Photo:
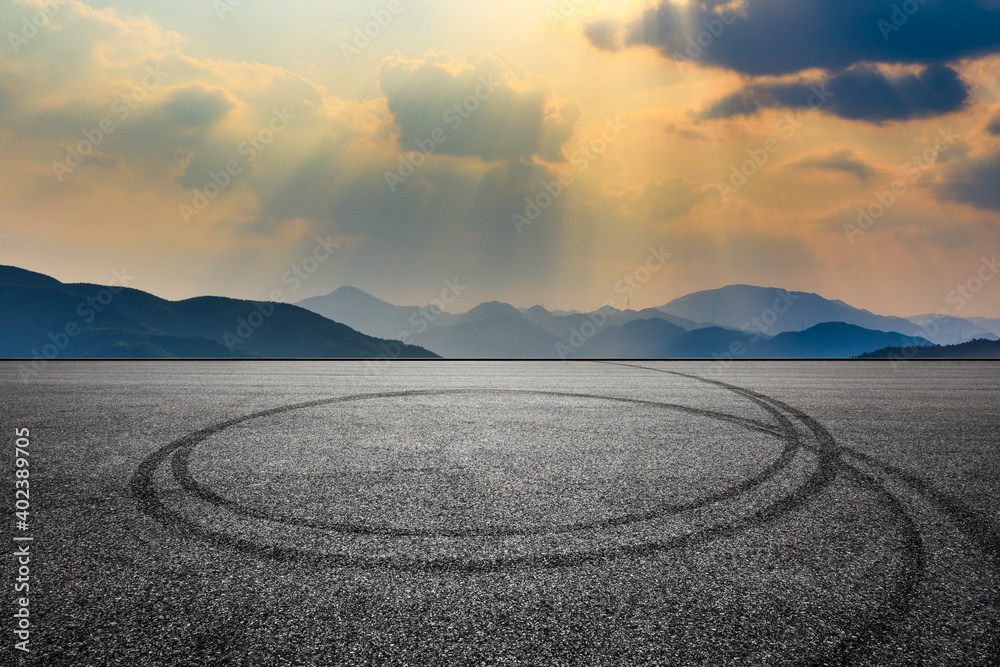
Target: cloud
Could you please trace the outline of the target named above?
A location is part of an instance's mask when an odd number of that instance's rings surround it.
[[[968,88],[955,70],[944,66],[932,66],[915,73],[887,74],[869,66],[859,66],[824,79],[773,83],[753,83],[741,90],[711,104],[698,115],[700,119],[707,120],[752,115],[765,108],[793,108],[808,106],[844,119],[880,123],[930,117],[960,110],[966,106],[970,95]]]
[[[621,33],[623,26],[619,20],[612,17],[608,17],[587,22],[584,27],[584,33],[586,37],[592,45],[601,50],[608,51],[619,51],[623,46]]]
[[[585,191],[566,188],[530,229],[530,242],[516,233],[510,215],[524,212],[527,197],[535,198],[554,177],[541,163],[505,162],[493,163],[470,159],[428,161],[393,191],[388,190],[383,171],[394,166],[387,157],[382,164],[352,154],[346,159],[334,145],[321,145],[309,159],[293,166],[281,181],[259,189],[263,232],[272,233],[272,220],[305,219],[313,221],[317,234],[346,234],[359,239],[358,246],[338,261],[345,276],[366,276],[384,289],[398,289],[392,285],[402,279],[408,284],[433,285],[446,277],[481,282],[498,289],[528,280],[541,280],[556,269],[550,258],[558,252],[570,218],[567,211]]]
[[[966,204],[984,210],[1000,211],[1000,188],[997,187],[1000,182],[1000,151],[993,154],[965,160],[956,163],[947,170],[944,182],[936,186],[936,196],[942,200]]]
[[[700,131],[687,127],[680,127],[673,123],[669,123],[664,128],[665,132],[690,141],[707,141],[711,138],[706,134]]]
[[[433,284],[445,278],[477,276],[498,286],[540,279],[555,268],[548,259],[560,252],[559,237],[574,205],[574,224],[582,218],[579,200],[591,191],[582,185],[561,195],[547,210],[527,243],[516,234],[510,218],[555,179],[563,151],[583,113],[577,103],[557,98],[548,79],[531,77],[504,56],[478,54],[462,59],[433,54],[417,60],[389,57],[377,71],[380,94],[368,99],[340,99],[304,77],[281,68],[252,62],[199,59],[184,52],[182,41],[141,19],[95,10],[70,0],[18,58],[0,60],[0,137],[8,148],[0,157],[0,180],[12,191],[15,183],[51,188],[58,184],[50,166],[108,119],[114,128],[98,137],[99,145],[68,175],[55,198],[24,187],[17,189],[26,203],[8,201],[8,207],[59,204],[66,216],[39,216],[40,220],[60,218],[61,230],[90,236],[96,218],[104,241],[121,239],[106,219],[114,217],[151,238],[173,238],[172,251],[204,253],[210,247],[235,257],[248,248],[274,248],[266,262],[280,262],[278,255],[300,243],[306,253],[319,235],[351,236],[357,243],[338,265],[357,275],[384,275],[384,283]],[[449,158],[429,160],[392,192],[384,176],[436,129],[444,129],[449,139],[435,152]],[[178,206],[190,206],[211,187],[218,195],[186,225]],[[162,70],[165,80],[149,88],[141,88],[150,68]],[[293,117],[279,132],[271,122],[276,110]],[[0,3],[0,17],[19,19],[15,12]],[[231,162],[239,168],[236,176],[224,175]],[[139,92],[123,107],[121,98]]]
[[[666,0],[635,15],[614,39],[622,39],[627,46],[652,46],[668,59],[687,60],[755,76],[792,74],[814,68],[835,71],[859,64],[941,64],[997,52],[1000,47],[1000,4],[991,0],[926,0],[908,14],[899,0],[862,0],[854,3],[841,0],[750,0],[734,3],[717,0],[695,0],[685,3]],[[584,31],[597,48],[605,48],[612,40],[605,29]]]
[[[235,106],[224,91],[207,89],[201,86],[192,86],[175,91],[170,100],[162,104],[161,108],[173,122],[179,125],[189,127],[209,126],[220,120]]]
[[[955,139],[953,143],[947,148],[943,147],[937,154],[934,159],[934,165],[941,165],[966,158],[972,151],[972,146],[968,143],[959,139]]]
[[[786,166],[797,169],[815,169],[839,172],[851,175],[862,181],[868,181],[877,171],[872,165],[857,157],[853,149],[843,148],[820,155],[804,157],[787,163]]]
[[[169,183],[192,153],[213,161],[212,168],[219,169],[246,135],[259,130],[277,103],[322,106],[322,91],[295,74],[264,65],[191,58],[178,50],[184,40],[144,18],[121,14],[113,10],[99,11],[74,0],[65,0],[46,25],[16,57],[0,62],[0,88],[18,92],[9,105],[0,105],[0,132],[17,127],[17,139],[23,143],[23,154],[46,168],[65,157],[65,149],[93,136],[107,157],[120,157],[130,167],[160,184]],[[0,19],[7,20],[42,3],[28,2],[10,7],[0,4]]]
[[[23,68],[31,74],[44,75],[50,85],[79,84],[93,73],[94,68],[113,70],[159,58],[177,49],[185,41],[179,34],[163,28],[146,17],[121,13],[113,9],[98,10],[78,0],[19,0],[0,3],[0,26],[10,26],[3,30],[5,49],[13,49],[12,36],[22,32],[23,21],[29,20],[40,11],[50,17],[27,44],[19,44],[14,58],[6,58],[6,68]]]
[[[390,113],[399,132],[399,147],[404,150],[414,150],[434,136],[445,137],[435,148],[436,154],[466,157],[477,157],[488,161],[529,159],[535,157],[548,161],[564,161],[563,147],[571,137],[583,112],[577,103],[556,98],[547,82],[526,77],[503,56],[476,54],[464,61],[440,54],[432,54],[421,60],[406,60],[398,53],[380,63],[378,72],[379,86],[387,100]]]
[[[1000,116],[997,116],[991,121],[987,127],[987,132],[994,136],[1000,136]]]

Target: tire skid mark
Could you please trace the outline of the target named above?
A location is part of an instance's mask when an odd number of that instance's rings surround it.
[[[940,491],[927,482],[893,465],[883,462],[872,456],[848,447],[842,447],[843,452],[887,476],[908,487],[924,500],[938,507],[941,512],[950,518],[973,543],[979,551],[989,558],[994,577],[1000,583],[1000,533],[994,524],[952,496]],[[1000,665],[1000,619],[996,619],[993,624],[992,641],[990,652],[993,665]],[[993,597],[1000,605],[1000,592]]]
[[[787,433],[775,429],[772,425],[723,413],[673,404],[640,400],[571,393],[510,390],[454,390],[439,393],[511,393],[547,396],[609,400],[675,410],[699,416],[732,422],[753,430],[780,437],[786,441],[786,445],[778,458],[759,473],[725,489],[686,503],[672,504],[661,504],[646,512],[628,514],[590,522],[583,521],[556,528],[540,527],[533,529],[508,528],[456,530],[434,530],[401,529],[344,522],[333,523],[316,521],[293,516],[283,516],[252,508],[226,498],[197,482],[190,471],[190,460],[200,440],[189,441],[174,451],[172,461],[173,475],[182,488],[199,498],[245,518],[265,520],[301,527],[357,535],[388,537],[441,537],[456,538],[479,537],[512,537],[546,535],[606,529],[657,519],[669,515],[690,511],[735,498],[763,484],[790,466],[799,448],[787,438]]]
[[[461,557],[423,559],[408,557],[365,558],[338,554],[308,552],[294,547],[263,544],[207,529],[167,508],[158,497],[153,480],[156,470],[169,458],[179,453],[171,462],[175,477],[189,493],[203,500],[224,506],[231,502],[200,486],[191,478],[186,466],[194,447],[210,436],[232,426],[254,419],[299,409],[345,402],[359,399],[441,394],[482,393],[481,389],[458,389],[454,390],[422,390],[387,392],[324,399],[264,410],[216,424],[190,434],[156,451],[140,465],[132,479],[131,488],[141,511],[170,529],[186,537],[194,537],[218,547],[232,548],[256,556],[279,560],[364,569],[397,569],[438,572],[492,572],[504,569],[530,567],[549,568],[574,567],[612,558],[652,555],[662,551],[711,541],[748,530],[753,527],[771,522],[798,508],[829,485],[835,476],[834,471],[822,463],[801,486],[771,504],[731,524],[707,527],[699,531],[639,545],[614,546],[585,552],[544,554],[502,558],[472,559]],[[773,435],[781,434],[789,442],[786,452],[813,448],[806,445],[791,420],[774,407],[754,399],[777,420],[778,426],[736,416],[683,406],[589,394],[556,394],[552,392],[519,392],[595,399],[614,400],[674,408],[697,415],[723,419]],[[760,486],[790,464],[794,457],[783,454],[771,468],[731,489],[733,497]]]
[[[839,445],[827,429],[813,417],[779,400],[754,391],[684,373],[615,362],[602,362],[696,379],[728,389],[749,398],[756,397],[791,414],[815,434],[818,441],[835,453],[839,470],[868,490],[882,496],[890,511],[901,522],[896,526],[903,532],[908,557],[913,565],[898,581],[887,608],[880,618],[868,622],[863,628],[863,633],[838,646],[835,653],[815,659],[815,664],[851,664],[862,651],[869,650],[872,644],[885,639],[910,613],[920,585],[927,573],[927,555],[922,536],[917,523],[907,511],[904,503],[890,492],[879,480],[844,461],[842,454],[846,454],[904,483],[952,519],[983,553],[991,559],[995,573],[1000,579],[1000,537],[995,526],[957,500],[937,490],[925,481],[857,450]],[[1000,633],[994,632],[990,652],[993,657],[991,664],[1000,664]]]
[[[777,399],[724,382],[675,371],[617,362],[594,362],[673,375],[724,388],[756,404],[774,419],[774,424],[682,406],[668,406],[693,414],[727,421],[785,439],[789,443],[777,461],[756,476],[718,494],[726,497],[705,500],[709,504],[730,500],[761,485],[790,465],[799,449],[815,454],[816,468],[805,482],[778,500],[734,522],[656,542],[572,553],[477,559],[458,557],[423,559],[400,556],[368,558],[333,553],[310,552],[290,546],[270,545],[208,529],[167,508],[159,499],[153,480],[157,471],[169,458],[174,478],[188,494],[251,518],[283,521],[307,527],[357,532],[358,526],[312,525],[299,519],[259,516],[199,485],[190,475],[189,466],[194,447],[212,435],[243,422],[296,410],[359,399],[355,396],[310,401],[253,413],[204,428],[179,439],[154,452],[138,466],[130,487],[142,512],[185,538],[196,538],[219,548],[233,549],[257,557],[323,566],[365,569],[389,569],[433,572],[491,573],[508,569],[576,567],[612,558],[647,556],[666,550],[701,545],[777,522],[821,495],[838,479],[849,481],[883,499],[880,506],[895,518],[894,527],[901,532],[904,558],[911,564],[894,582],[885,607],[845,633],[850,637],[821,655],[813,656],[812,664],[854,664],[862,653],[884,644],[910,613],[927,569],[927,556],[919,526],[905,506],[878,478],[845,461],[845,455],[886,476],[894,478],[952,519],[973,541],[977,548],[992,559],[994,571],[1000,576],[1000,542],[996,526],[947,494],[940,492],[925,481],[863,453],[839,445],[827,429],[813,417]],[[395,391],[363,395],[368,399],[470,392],[483,393],[481,389]],[[585,394],[555,394],[570,397],[617,400],[665,407],[669,404]],[[384,532],[376,528],[369,534],[392,537],[413,537],[414,531]],[[622,517],[589,525],[594,528],[615,527]],[[506,537],[512,534],[502,531],[482,531],[474,536]],[[992,653],[1000,665],[1000,638],[994,636]],[[583,523],[559,531],[585,530]],[[679,505],[663,507],[683,511],[689,508]],[[803,438],[797,424],[812,437]],[[534,533],[521,531],[513,535],[529,535]],[[555,392],[522,392],[551,395]]]

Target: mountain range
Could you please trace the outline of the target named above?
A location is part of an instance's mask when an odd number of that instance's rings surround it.
[[[997,322],[979,318],[980,322],[943,315],[923,315],[906,318],[878,315],[866,310],[853,307],[839,300],[830,300],[816,294],[744,285],[731,285],[720,289],[700,291],[674,300],[662,307],[663,311],[674,315],[730,327],[757,330],[771,336],[790,331],[800,331],[825,322],[841,322],[869,329],[922,337],[940,345],[948,345],[975,338],[1000,339],[1000,327]]]
[[[15,267],[0,266],[0,358],[412,358],[519,359],[676,358],[680,359],[849,358],[877,354],[887,349],[920,350],[924,356],[974,338],[986,342],[1000,340],[1000,319],[922,315],[906,318],[883,316],[814,294],[739,284],[693,293],[656,308],[623,311],[609,306],[590,312],[548,310],[540,306],[520,308],[501,302],[486,302],[460,313],[446,312],[438,306],[402,306],[388,303],[354,287],[342,287],[329,294],[289,304],[206,296],[171,302],[133,288],[61,283],[53,278]]]
[[[0,265],[0,357],[40,359],[67,358],[367,358],[387,354],[387,349],[399,357],[432,358],[436,355],[418,347],[402,345],[369,336],[292,304],[246,301],[221,297],[203,297],[171,302],[133,288],[85,284],[64,284],[48,276],[14,267]]]
[[[804,331],[783,332],[773,338],[720,327],[711,327],[687,331],[658,319],[632,321],[622,326],[601,332],[579,350],[582,358],[712,358],[722,360],[746,359],[819,358],[851,358],[873,350],[891,346],[908,347],[933,346],[927,339],[905,336],[895,332],[874,331],[839,322],[829,322],[816,325]]]
[[[431,306],[395,306],[353,287],[343,287],[327,295],[304,300],[297,304],[371,335],[407,340],[449,358],[850,358],[887,347],[921,347],[955,343],[972,338],[1000,340],[998,323],[981,317],[979,322],[937,315],[906,318],[883,316],[814,294],[736,284],[719,289],[696,292],[656,308],[624,311],[609,307],[586,313],[547,310],[541,306],[519,309],[504,303],[486,302],[463,314],[452,314]]]

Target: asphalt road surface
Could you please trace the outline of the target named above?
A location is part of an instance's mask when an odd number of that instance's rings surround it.
[[[406,362],[375,366],[354,362],[69,362],[40,366],[0,363],[0,414],[5,450],[5,554],[15,550],[13,537],[30,535],[30,655],[14,649],[17,619],[5,612],[0,663],[51,665],[369,664],[676,665],[1000,665],[1000,365],[974,362],[861,363],[857,362],[619,363]],[[30,429],[31,514],[26,531],[14,524],[15,429]],[[3,567],[6,610],[15,610],[16,558]]]

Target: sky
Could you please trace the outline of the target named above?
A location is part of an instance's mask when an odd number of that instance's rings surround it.
[[[424,304],[459,283],[458,312],[487,300],[588,311],[610,302],[624,308],[622,281],[627,278],[633,308],[657,306],[690,292],[740,283],[814,292],[883,314],[910,315],[934,312],[1000,317],[1000,142],[1000,0],[765,0],[638,3],[621,0],[550,0],[471,3],[466,0],[287,0],[140,0],[107,2],[0,0],[0,262],[43,272],[66,282],[109,283],[124,270],[132,286],[174,300],[205,294],[296,301],[350,284],[396,304]]]

